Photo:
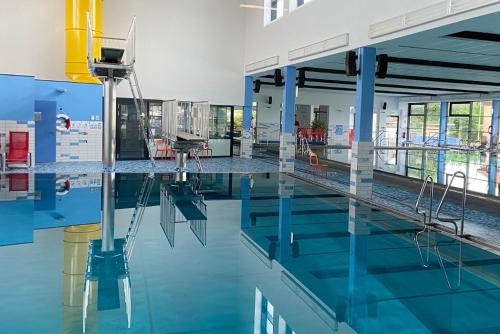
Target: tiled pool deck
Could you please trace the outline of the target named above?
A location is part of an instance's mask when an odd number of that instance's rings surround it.
[[[216,158],[202,160],[203,173],[278,173],[278,164],[277,157],[266,155],[264,159]],[[414,213],[414,207],[418,194],[407,190],[401,187],[381,182],[374,182],[373,190],[374,194],[372,200],[377,203],[403,212]],[[496,244],[500,244],[500,216],[493,216],[477,210],[466,209],[465,233],[480,237]],[[69,162],[67,163],[59,163],[37,164],[29,173],[84,174],[99,173],[103,172],[102,162],[83,162],[79,163]],[[311,176],[307,171],[308,167],[307,163],[297,160],[295,166],[295,174],[302,177],[308,178],[320,184],[345,192],[349,192],[349,174],[341,171],[333,171],[328,173],[328,178]],[[146,172],[165,173],[176,172],[175,162],[171,160],[157,161],[154,168],[149,161],[118,161],[116,169],[116,173],[142,173]],[[459,204],[447,203],[444,207],[444,212],[454,213],[460,210]],[[195,162],[190,160],[187,165],[187,172],[198,172]],[[26,169],[9,170],[8,173],[26,173]],[[429,200],[424,199],[422,204],[425,208]],[[435,199],[434,207],[437,208],[439,199]]]
[[[203,173],[253,173],[278,172],[278,166],[268,163],[262,160],[254,159],[249,160],[237,158],[211,158],[202,160]],[[40,163],[30,170],[30,173],[41,174],[47,173],[66,174],[78,174],[103,173],[103,166],[101,162],[60,162],[58,163]],[[143,173],[147,172],[162,173],[169,173],[176,172],[175,160],[157,160],[154,168],[149,160],[138,160],[136,161],[117,161],[115,173]],[[186,172],[197,173],[198,169],[194,160],[189,160],[187,164]],[[9,173],[26,173],[26,169],[13,169],[6,172]]]

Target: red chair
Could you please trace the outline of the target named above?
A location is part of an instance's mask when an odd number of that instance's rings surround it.
[[[209,146],[208,142],[205,142],[203,143],[202,152],[206,152],[206,157],[208,157],[209,152],[210,154],[210,158],[213,158],[213,151]]]
[[[306,138],[309,142],[312,141],[313,141],[313,129],[311,128],[307,128],[306,131]]]
[[[315,170],[318,177],[320,176],[322,171],[326,168],[328,167],[328,165],[319,163],[319,160],[317,154],[313,152],[309,152],[309,167],[314,170]]]
[[[10,174],[9,177],[9,190],[10,192],[17,191],[28,191],[29,187],[29,178],[28,174],[24,173],[22,174]]]
[[[9,132],[9,147],[6,162],[7,166],[15,165],[13,167],[25,167],[27,168],[31,167],[31,155],[29,152],[29,132]]]
[[[155,152],[155,158],[159,157],[158,156],[158,153],[161,153],[160,154],[159,158],[165,159],[167,158],[170,151],[170,147],[161,139],[155,139],[154,141],[156,149]],[[172,154],[171,153],[170,158],[172,158]]]

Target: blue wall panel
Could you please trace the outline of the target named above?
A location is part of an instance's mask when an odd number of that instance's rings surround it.
[[[33,220],[34,202],[33,200],[18,200],[14,201],[0,201],[0,246],[14,245],[18,244],[31,243],[33,242],[33,228],[34,224]]]
[[[26,76],[4,75],[0,75],[0,120],[17,120],[26,121],[34,119],[34,105],[35,83],[34,77]]]
[[[35,217],[34,228],[37,229],[51,228],[100,223],[101,219],[101,188],[77,188],[71,190],[67,195],[56,197],[55,206],[54,210],[35,211]],[[55,191],[56,184],[52,184],[52,189],[45,187],[43,190],[46,195],[52,196],[51,191]]]
[[[102,110],[103,96],[102,85],[64,82],[53,81],[37,80],[35,88],[35,100],[54,101],[57,103],[58,113],[63,113],[68,115],[72,120],[79,121],[90,121],[92,116],[98,116],[102,121]]]

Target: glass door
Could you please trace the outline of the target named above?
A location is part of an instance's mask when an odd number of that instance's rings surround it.
[[[147,158],[147,151],[144,139],[140,130],[140,125],[137,116],[136,108],[133,99],[118,98],[117,101],[117,160],[141,160]]]

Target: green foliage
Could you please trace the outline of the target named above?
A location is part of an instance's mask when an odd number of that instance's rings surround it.
[[[312,128],[313,130],[322,129],[325,133],[327,130],[327,125],[324,121],[317,119],[312,122]]]

